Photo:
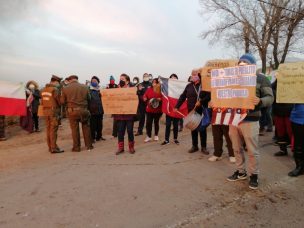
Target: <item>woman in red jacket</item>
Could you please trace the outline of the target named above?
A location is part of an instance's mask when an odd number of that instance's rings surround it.
[[[158,141],[159,139],[158,135],[159,129],[159,121],[162,115],[162,109],[161,100],[162,96],[161,93],[161,89],[159,81],[156,77],[152,82],[152,87],[149,88],[145,93],[143,98],[146,103],[147,103],[146,110],[147,115],[146,126],[146,130],[147,136],[145,140],[144,140],[146,143],[151,141],[152,139],[152,130],[153,120],[154,122],[155,132],[154,141]]]

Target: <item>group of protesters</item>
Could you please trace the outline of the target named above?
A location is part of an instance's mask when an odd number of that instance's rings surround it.
[[[268,126],[267,130],[272,132],[272,119],[267,121],[267,115],[273,116],[275,131],[274,139],[280,150],[274,156],[287,156],[289,144],[293,152],[296,165],[295,169],[288,173],[289,177],[304,174],[304,104],[286,104],[276,103],[276,88],[277,82],[271,83],[264,74],[257,73],[256,94],[250,101],[254,106],[254,110],[248,110],[245,118],[238,126],[217,124],[212,124],[212,129],[214,149],[213,154],[207,159],[211,162],[222,160],[224,137],[228,148],[229,161],[236,164],[236,171],[226,179],[232,181],[246,180],[249,175],[249,188],[258,189],[259,162],[260,154],[258,143],[259,137],[263,132],[264,126]],[[96,141],[105,140],[102,133],[103,129],[103,117],[104,113],[100,90],[100,80],[97,76],[93,76],[87,85],[79,84],[77,75],[72,75],[64,80],[56,76],[52,76],[50,83],[43,89],[39,91],[37,82],[29,81],[26,86],[27,110],[27,115],[21,118],[20,122],[22,127],[31,133],[40,131],[39,125],[38,108],[40,100],[45,111],[56,109],[56,115],[51,111],[47,132],[49,151],[53,153],[60,153],[64,151],[56,145],[58,127],[60,123],[60,119],[66,115],[69,119],[73,138],[73,147],[72,151],[79,152],[80,148],[79,123],[81,123],[87,150],[93,149],[93,145]],[[129,152],[135,154],[135,136],[143,135],[144,126],[146,126],[146,136],[143,142],[159,141],[159,126],[163,111],[162,107],[163,95],[161,91],[161,83],[159,78],[153,78],[151,74],[144,73],[142,83],[138,77],[134,77],[132,81],[127,74],[121,74],[117,85],[114,77],[110,76],[109,83],[105,89],[137,87],[138,101],[137,114],[113,114],[113,137],[118,138],[117,156],[125,151],[124,138],[127,131]],[[199,70],[193,70],[189,78],[189,82],[180,96],[174,108],[174,112],[177,112],[186,100],[188,113],[195,112],[202,115],[206,110],[213,116],[217,108],[211,100],[211,92],[203,91],[201,85],[201,76]],[[191,130],[192,147],[187,152],[194,153],[200,150],[205,155],[210,155],[207,146],[207,132],[206,128]],[[183,120],[165,112],[165,136],[161,146],[169,145],[170,141],[171,124],[173,124],[173,143],[179,146],[178,133],[180,124]],[[257,65],[254,56],[248,53],[240,57],[238,66],[251,65]],[[5,140],[4,123],[4,117],[0,116],[0,139]],[[171,74],[168,80],[178,80],[177,74]],[[138,128],[134,135],[134,124],[138,120]],[[249,161],[245,161],[245,150]],[[154,125],[154,137],[152,137],[153,127]]]

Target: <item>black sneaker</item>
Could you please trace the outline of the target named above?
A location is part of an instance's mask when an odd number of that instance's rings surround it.
[[[256,190],[258,187],[258,176],[257,174],[253,174],[250,176],[249,187],[251,189]]]
[[[235,181],[244,180],[248,177],[247,176],[246,172],[242,173],[241,174],[238,170],[236,171],[235,171],[233,175],[230,176],[226,179],[229,181]]]
[[[161,143],[161,145],[167,145],[171,143],[168,141],[163,141],[165,142]]]
[[[180,143],[176,138],[174,141],[175,144],[179,145]]]

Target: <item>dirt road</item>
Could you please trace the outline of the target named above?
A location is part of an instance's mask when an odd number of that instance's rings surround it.
[[[68,121],[64,120],[59,132],[59,145],[67,151],[62,154],[49,154],[45,142],[45,132],[27,134],[15,126],[8,129],[10,137],[8,141],[0,142],[0,227],[142,227],[303,227],[304,177],[291,178],[286,175],[294,166],[291,156],[281,158],[273,157],[278,148],[271,144],[272,133],[261,137],[261,162],[260,189],[256,191],[249,190],[247,181],[232,183],[226,181],[226,177],[234,172],[234,165],[229,163],[226,152],[223,160],[213,163],[207,161],[207,157],[198,152],[193,154],[186,153],[191,144],[189,132],[185,129],[179,137],[181,145],[160,146],[161,142],[143,143],[144,135],[136,138],[136,153],[132,155],[127,153],[115,157],[116,140],[110,137],[112,120],[108,118],[104,120],[106,141],[96,142],[94,150],[71,153],[71,135]],[[208,148],[212,151],[212,132],[208,132]],[[162,124],[160,138],[163,139],[164,128]]]

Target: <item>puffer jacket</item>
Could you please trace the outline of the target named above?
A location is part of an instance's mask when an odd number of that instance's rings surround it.
[[[261,116],[261,108],[271,106],[274,100],[274,97],[271,85],[269,80],[262,74],[257,74],[256,94],[256,96],[260,98],[260,101],[258,105],[256,105],[254,110],[250,110],[247,115],[244,121],[259,121],[259,120]]]
[[[291,113],[290,118],[291,122],[302,125],[304,125],[304,104],[295,104]]]

